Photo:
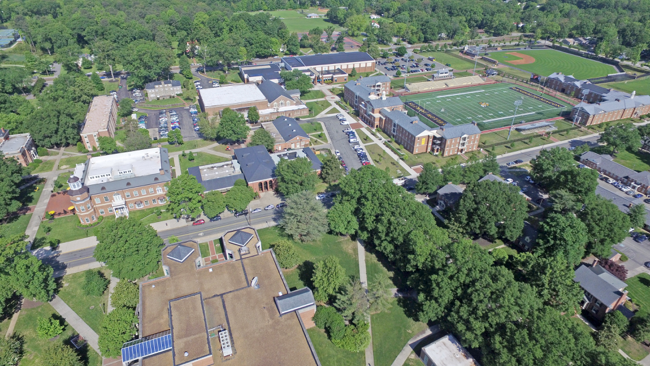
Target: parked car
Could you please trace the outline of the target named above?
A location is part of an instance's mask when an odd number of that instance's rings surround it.
[[[643,198],[644,196],[643,194],[637,193],[639,194],[635,194],[634,197],[635,198]]]
[[[234,216],[237,217],[248,214],[248,210],[244,210],[240,212],[235,212]]]
[[[210,218],[210,222],[220,221],[222,219],[220,215],[217,215],[217,216]]]
[[[359,142],[358,139],[354,138],[350,138],[349,141],[349,143],[357,143]]]
[[[264,210],[272,210],[276,207],[273,205],[269,205],[265,207]]]
[[[286,203],[284,202],[282,202],[276,205],[276,209],[279,209],[283,207],[286,207]]]
[[[340,156],[341,155],[339,150],[335,150],[335,154],[336,156]]]
[[[524,163],[524,161],[520,159],[518,159],[513,162],[516,164],[520,164]]]
[[[513,183],[513,179],[512,178],[508,178],[504,180],[506,181],[505,182],[509,184]]]
[[[650,204],[650,199],[645,199],[644,202],[648,204]]]
[[[634,241],[641,243],[647,240],[649,238],[645,235],[641,234],[634,236]]]
[[[252,210],[251,213],[257,213],[262,211],[262,208],[256,208]]]
[[[199,219],[201,220],[198,220],[194,222],[193,223],[192,225],[194,226],[204,224],[205,222],[205,220],[203,219]]]

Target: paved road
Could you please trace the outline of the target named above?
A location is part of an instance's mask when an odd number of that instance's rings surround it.
[[[91,263],[96,261],[93,256],[93,254],[95,247],[91,247],[83,249],[54,256],[45,258],[43,259],[43,263],[47,264],[52,266],[55,272],[58,272],[66,269]]]
[[[549,147],[550,146],[541,146],[533,150],[523,152],[519,152],[503,157],[498,157],[496,161],[500,164],[504,164],[508,162],[513,161],[520,159],[524,161],[524,162],[528,162],[538,156],[540,151],[556,147],[564,147],[566,148],[579,146],[585,143],[589,143],[590,147],[598,146],[597,141],[599,138],[599,136],[595,136],[580,140],[572,140],[564,142],[560,144]]]
[[[310,120],[301,120],[301,123],[306,122],[310,122],[313,120],[318,120],[324,124],[330,138],[330,142],[335,150],[339,150],[347,167],[351,169],[358,169],[362,166],[356,152],[351,148],[358,143],[350,144],[348,141],[348,136],[342,131],[350,126],[346,125],[341,125],[339,121],[334,115],[330,117],[322,117]],[[335,109],[334,112],[338,112]]]

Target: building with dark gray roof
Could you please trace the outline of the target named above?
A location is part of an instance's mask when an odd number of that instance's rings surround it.
[[[10,135],[10,131],[0,127],[0,152],[3,154],[4,158],[15,158],[22,166],[27,166],[39,157],[37,153],[36,147],[29,133]]]
[[[595,319],[602,320],[606,314],[614,310],[627,301],[626,283],[620,280],[599,265],[596,259],[591,266],[583,264],[575,270],[575,274],[574,281],[578,283],[585,293],[581,304],[581,308],[586,311]]]
[[[331,70],[340,69],[349,74],[354,68],[358,72],[370,72],[375,70],[375,61],[367,52],[340,52],[338,53],[320,54],[304,56],[288,57],[283,57],[282,62],[287,70],[304,70],[313,69],[319,72]]]
[[[611,121],[629,118],[637,118],[650,113],[650,95],[642,95],[638,96],[633,92],[629,97],[619,96],[614,96],[615,99],[591,104],[582,102],[573,107],[570,118],[575,122],[584,125],[589,125],[598,124]]]
[[[147,93],[147,97],[149,101],[153,100],[170,98],[183,93],[180,81],[176,80],[166,80],[164,81],[159,81],[151,82],[145,85],[145,89]]]
[[[463,187],[456,185],[452,183],[447,184],[436,191],[436,198],[437,196],[438,206],[442,209],[451,208],[453,209],[461,198],[464,191]]]
[[[293,149],[300,149],[310,146],[310,137],[302,128],[298,122],[294,118],[288,117],[280,117],[271,122],[262,123],[262,128],[268,132],[274,139],[274,146],[273,151],[278,152]],[[317,124],[321,122],[313,122]]]
[[[281,79],[280,72],[283,70],[280,64],[273,64],[255,65],[239,66],[241,80],[242,79],[246,83],[259,83],[264,80],[271,81],[275,83],[280,83]]]
[[[307,287],[293,291],[284,295],[276,297],[275,300],[276,305],[281,316],[295,311],[314,310],[315,312],[316,306],[312,291]]]

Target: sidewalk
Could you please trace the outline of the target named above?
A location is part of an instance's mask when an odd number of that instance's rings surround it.
[[[407,344],[403,348],[401,352],[400,352],[391,366],[402,366],[416,346],[426,337],[432,334],[436,333],[440,331],[439,325],[434,325],[426,329],[410,339]]]
[[[109,292],[107,308],[107,313],[109,313],[114,310],[114,308],[111,303],[111,297],[117,284],[117,283],[121,280],[113,276],[111,276],[110,281],[109,288]]]
[[[365,248],[361,241],[357,240],[358,257],[360,277],[360,281],[363,288],[367,290],[368,287],[367,276],[365,257]],[[369,332],[371,336],[371,341],[369,345],[365,350],[365,354],[366,364],[369,366],[374,366],[374,356],[372,338],[372,332],[371,319],[369,316],[368,320],[369,328]]]
[[[382,142],[366,129],[364,126],[362,129],[366,135],[380,147],[383,151],[394,159],[407,171],[410,176],[416,176],[419,175],[398,156],[394,152],[384,145],[384,143]]]
[[[81,335],[94,350],[101,355],[98,344],[98,335],[64,302],[56,295],[50,303],[55,310],[76,330],[79,335]]]

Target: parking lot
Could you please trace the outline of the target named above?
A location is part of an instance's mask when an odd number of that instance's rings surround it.
[[[340,122],[336,116],[332,116],[328,117],[322,117],[317,119],[305,120],[301,120],[300,123],[306,123],[317,120],[323,123],[326,129],[331,141],[330,141],[334,149],[339,151],[346,165],[350,169],[359,169],[362,165],[356,153],[353,148],[354,145],[364,145],[360,142],[351,144],[348,141],[348,136],[343,131],[349,127],[349,125],[341,125]],[[347,121],[352,121],[349,117]]]
[[[188,108],[177,108],[172,109],[177,112],[182,136],[184,141],[187,141],[199,139],[198,133],[194,130],[193,122]],[[147,129],[153,129],[158,131],[160,126],[159,117],[161,111],[157,110],[140,110],[140,112],[148,113],[146,125]],[[169,113],[171,110],[165,110],[165,114],[168,122],[168,131],[170,131],[169,126],[169,122],[171,122],[171,117]]]
[[[421,58],[425,59],[420,63],[418,68],[424,69],[428,67],[432,70],[421,72],[420,71],[411,73],[408,75],[419,75],[424,76],[430,78],[435,71],[439,69],[448,68],[442,64],[435,61],[431,61],[424,57],[419,55],[415,55],[415,60]],[[377,64],[376,69],[379,71],[384,73],[389,76],[394,77],[396,76],[396,70],[388,70],[388,68],[394,66],[394,64],[387,63],[387,59],[379,58],[381,59],[377,59]],[[393,57],[393,60],[399,62],[401,72],[403,77],[406,73],[406,68],[410,66],[412,71],[414,71],[412,65],[417,61],[408,61],[408,54],[403,57]],[[425,64],[430,64],[430,66],[426,66]],[[401,68],[402,65],[405,68]]]

